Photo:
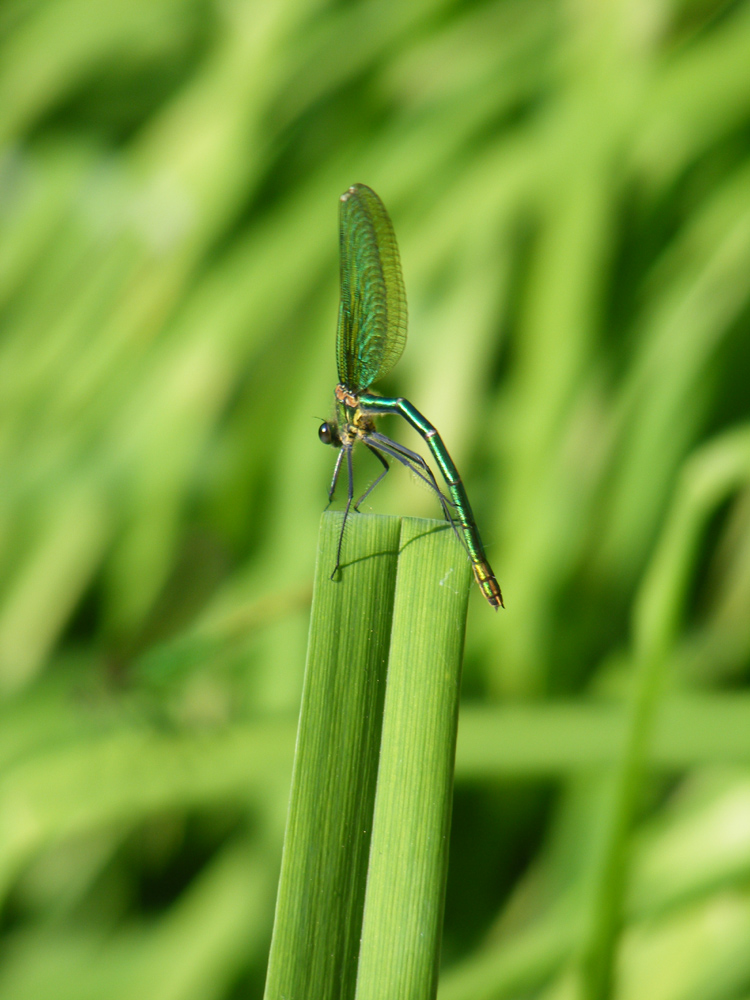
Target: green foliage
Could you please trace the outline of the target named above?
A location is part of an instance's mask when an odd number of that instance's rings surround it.
[[[306,646],[317,532],[334,456],[316,442],[316,420],[328,417],[335,380],[338,196],[355,181],[373,186],[388,207],[399,242],[410,315],[409,343],[381,389],[411,399],[439,428],[463,476],[508,607],[496,616],[471,588],[439,1000],[518,998],[738,1000],[750,992],[750,822],[748,672],[750,658],[750,469],[747,462],[750,288],[750,2],[714,0],[321,2],[230,0],[8,0],[0,11],[0,884],[5,898],[0,997],[227,999],[263,994]],[[368,511],[436,517],[434,498],[396,468],[367,500]],[[368,455],[356,456],[362,490],[375,474]],[[408,429],[386,428],[414,448]]]
[[[386,993],[409,998],[434,997],[442,918],[461,665],[470,569],[458,540],[442,522],[360,515],[348,522],[341,571],[330,580],[341,533],[341,514],[325,514],[321,526],[308,650],[290,802],[265,996],[269,1000],[300,996],[365,1000]]]
[[[342,515],[325,514],[321,525],[309,643],[289,810],[265,996],[269,1000],[305,995],[327,998],[354,996],[380,743],[382,711],[393,611],[401,523],[396,518],[361,517],[348,527],[343,565],[331,581],[341,532]]]
[[[471,574],[460,544],[448,529],[415,518],[403,522],[394,604],[377,783],[357,981],[356,1000],[372,1000],[384,994],[416,1000],[430,1000],[436,993],[452,799],[454,759],[466,610]]]

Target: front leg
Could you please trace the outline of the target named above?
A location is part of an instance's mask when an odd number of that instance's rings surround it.
[[[325,507],[326,511],[333,501],[338,478],[343,457],[343,447],[338,453],[331,483],[328,493],[328,503]]]
[[[340,567],[342,547],[346,523],[352,505],[354,492],[353,485],[352,446],[344,444],[341,451],[341,456],[337,465],[337,469],[345,451],[346,453],[348,480],[348,494],[346,506],[344,512],[337,548],[336,561],[330,580],[334,579]]]

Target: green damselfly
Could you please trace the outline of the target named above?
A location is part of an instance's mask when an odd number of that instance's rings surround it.
[[[444,513],[469,555],[475,577],[484,596],[495,609],[503,605],[501,590],[489,565],[464,485],[446,447],[435,427],[406,399],[380,397],[366,391],[395,365],[405,348],[407,333],[407,307],[399,254],[391,220],[379,197],[367,185],[355,184],[340,197],[340,281],[341,293],[337,335],[337,364],[339,384],[335,388],[336,419],[320,424],[320,440],[339,449],[329,493],[329,505],[332,501],[344,458],[347,466],[348,494],[332,579],[339,570],[345,522],[353,506],[355,511],[390,469],[387,456],[407,466],[437,494]],[[406,419],[425,440],[445,481],[448,497],[443,494],[428,463],[418,454],[376,431],[374,417],[397,413]],[[379,459],[384,469],[355,502],[351,449],[359,440]]]

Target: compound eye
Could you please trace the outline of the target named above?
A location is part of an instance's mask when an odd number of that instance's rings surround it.
[[[320,425],[318,432],[320,440],[325,444],[329,445],[333,443],[334,436],[331,425],[327,422],[325,422]]]

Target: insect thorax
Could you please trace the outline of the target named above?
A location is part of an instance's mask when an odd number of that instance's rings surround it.
[[[353,444],[355,440],[365,437],[376,429],[372,417],[361,410],[359,404],[359,397],[342,385],[336,385],[335,396],[338,405],[339,415],[339,427],[342,440],[345,444]]]
[[[359,399],[358,395],[345,387],[344,385],[338,384],[335,389],[335,399],[349,409],[354,410],[358,407]]]

